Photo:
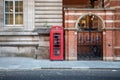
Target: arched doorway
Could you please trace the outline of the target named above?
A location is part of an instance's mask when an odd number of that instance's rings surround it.
[[[93,14],[89,15],[85,15],[81,17],[77,23],[78,32],[77,37],[77,59],[80,60],[102,60],[103,58],[103,36],[102,32],[103,24],[101,19],[97,16]]]

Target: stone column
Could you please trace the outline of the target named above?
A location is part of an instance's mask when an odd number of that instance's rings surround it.
[[[70,10],[69,12],[69,10],[65,10],[65,15],[64,20],[65,18],[65,54],[66,58],[65,56],[66,60],[77,60],[77,29],[75,28],[75,24],[76,20],[74,23],[75,18],[74,15],[69,15],[70,12],[73,12],[74,14],[74,10]]]
[[[4,21],[4,9],[3,0],[0,0],[0,29],[4,28],[3,27]]]
[[[34,8],[35,10],[34,5],[34,0],[23,0],[23,4],[24,12],[24,26],[25,30],[33,30],[34,28],[34,14],[35,16],[34,12]]]
[[[108,60],[113,60],[114,55],[113,52],[113,32],[111,30],[107,30],[106,32],[106,36],[105,39],[106,37],[106,42],[105,46],[106,50],[106,54],[104,59],[110,61]]]
[[[66,34],[65,39],[65,48],[66,60],[77,60],[77,34],[76,30],[68,30],[64,31],[66,32],[65,36]]]
[[[120,60],[120,36],[119,38],[120,34],[120,0],[112,0],[111,3],[111,8],[115,8],[115,27],[116,29],[114,37],[115,35],[115,44],[114,48],[115,54],[115,60]]]

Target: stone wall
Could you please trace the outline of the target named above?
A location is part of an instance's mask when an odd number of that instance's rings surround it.
[[[39,39],[38,34],[34,32],[35,33],[29,32],[1,32],[0,35],[0,54],[1,58],[3,56],[9,56],[7,57],[12,56],[18,56],[29,57],[33,57],[33,56],[35,53],[36,48],[39,44],[38,43]]]
[[[43,28],[47,27],[56,26],[54,25],[62,26],[62,0],[34,0],[35,2],[35,27],[38,28]]]
[[[0,0],[0,28],[4,27],[3,26],[3,18],[4,20],[3,16],[3,12],[4,14],[3,9],[3,0]]]
[[[39,38],[39,46],[38,46],[36,51],[35,52],[35,58],[38,59],[49,59],[49,34],[47,34],[41,35],[40,33]]]
[[[34,57],[36,48],[33,46],[19,46],[15,45],[17,46],[0,46],[0,57]]]
[[[49,34],[39,34],[36,32],[3,32],[1,33],[0,34],[0,57],[30,57],[40,59],[49,59]]]
[[[5,57],[5,56],[9,57],[13,56],[18,57],[31,57],[36,58],[37,55],[37,58],[42,59],[44,58],[47,59],[49,58],[49,31],[48,27],[46,32],[46,30],[42,30],[42,28],[39,32],[39,30],[35,28],[35,20],[36,20],[35,16],[35,12],[34,12],[36,8],[35,7],[34,2],[35,4],[35,0],[28,0],[23,0],[23,4],[24,10],[23,15],[24,13],[24,25],[19,27],[17,26],[8,26],[4,25],[4,13],[3,15],[4,10],[3,5],[4,7],[3,2],[5,0],[0,0],[0,57]],[[41,0],[36,0],[37,1],[39,2]],[[59,18],[62,19],[62,16]],[[44,2],[48,1],[46,0],[47,1],[42,1]],[[61,1],[57,1],[60,2],[61,4]]]

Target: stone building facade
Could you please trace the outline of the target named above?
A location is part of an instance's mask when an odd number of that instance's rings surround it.
[[[100,60],[120,60],[120,41],[119,37],[120,31],[120,1],[118,0],[98,0],[94,2],[94,8],[91,8],[91,4],[90,0],[37,0],[0,0],[0,55],[1,57],[6,56],[15,56],[32,57],[42,59],[49,59],[49,32],[50,27],[56,25],[65,27],[64,28],[65,44],[64,54],[65,60],[79,60],[83,59],[92,60],[97,57],[100,57],[99,61]],[[100,52],[100,55],[95,54]]]
[[[43,59],[49,59],[49,30],[50,26],[57,25],[62,26],[62,0],[0,0],[0,56],[18,56],[29,57],[33,57]],[[13,16],[12,17],[15,18],[14,22],[16,21],[18,12],[17,13],[17,8],[21,7],[22,5],[21,11],[23,12],[19,13],[23,15],[23,19],[22,20],[18,19],[18,23],[19,21],[23,21],[22,25],[14,24],[12,24],[12,20],[8,20],[13,18],[11,18],[12,13],[15,14],[16,17]],[[10,10],[7,12],[8,8]],[[15,5],[15,9],[14,7]],[[10,14],[9,13],[10,11]]]

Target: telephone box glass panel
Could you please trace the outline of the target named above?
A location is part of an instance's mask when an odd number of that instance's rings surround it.
[[[54,43],[53,41],[54,44],[54,47],[53,52],[55,56],[59,56],[60,54],[60,33],[54,33],[53,36],[54,41],[53,39]]]

